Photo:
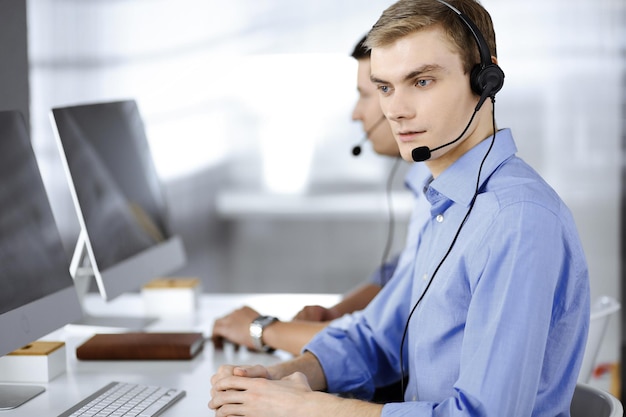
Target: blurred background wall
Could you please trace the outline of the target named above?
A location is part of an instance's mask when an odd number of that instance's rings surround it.
[[[136,98],[143,114],[154,157],[166,191],[174,229],[183,237],[191,262],[180,274],[201,277],[206,292],[342,292],[362,282],[380,262],[389,224],[385,188],[393,161],[373,154],[368,145],[358,159],[349,152],[363,136],[360,126],[349,119],[357,96],[355,86],[356,63],[348,56],[353,46],[392,1],[332,0],[301,1],[287,0],[27,0],[29,92],[20,58],[26,48],[23,37],[14,41],[0,40],[12,81],[5,84],[5,70],[1,71],[5,99],[21,109],[29,96],[32,137],[68,253],[72,251],[79,229],[48,118],[50,107],[125,98]],[[496,102],[498,126],[512,128],[522,156],[546,178],[572,209],[587,253],[593,299],[607,293],[621,299],[622,180],[625,115],[626,3],[622,0],[482,0],[495,21],[500,64],[507,78]],[[405,163],[393,180],[395,225],[394,250],[401,248],[411,200],[401,187]],[[609,341],[600,355],[612,361],[617,357],[621,326],[612,321]],[[25,0],[2,0],[0,7],[19,14]]]
[[[191,262],[180,274],[201,276],[206,291],[291,292],[343,292],[366,279],[381,259],[388,228],[385,185],[393,160],[376,156],[367,145],[359,158],[352,157],[351,148],[364,137],[359,124],[350,121],[356,94],[356,62],[350,56],[353,47],[390,1],[265,1],[150,0],[110,1],[30,0],[28,4],[32,125],[33,140],[46,176],[46,181],[69,255],[73,249],[79,229],[51,129],[49,114],[50,107],[135,97],[143,114],[156,165],[165,185],[174,229],[183,236]],[[406,196],[400,195],[395,238],[398,250],[402,246],[408,210]],[[404,164],[397,176],[394,189],[401,192]]]

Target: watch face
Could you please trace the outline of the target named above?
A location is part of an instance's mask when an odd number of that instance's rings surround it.
[[[253,322],[250,326],[250,333],[251,337],[255,338],[259,338],[261,337],[263,328],[262,327],[258,322]]]
[[[264,351],[269,351],[271,348],[263,343],[262,338],[264,328],[273,322],[277,321],[277,318],[269,316],[261,316],[257,318],[250,324],[249,331],[253,344],[257,350]]]

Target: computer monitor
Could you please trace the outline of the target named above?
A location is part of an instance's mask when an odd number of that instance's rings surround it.
[[[38,339],[80,318],[82,312],[69,270],[69,265],[38,168],[23,116],[17,111],[0,111],[0,118],[0,357],[5,355]],[[0,375],[0,409],[14,408],[32,396],[44,391],[42,387],[4,384]]]
[[[186,258],[181,238],[172,234],[169,226],[165,200],[160,181],[153,162],[138,106],[134,100],[86,104],[53,108],[51,114],[53,127],[66,173],[81,229],[70,268],[81,298],[87,291],[90,278],[94,277],[101,295],[106,301],[128,292],[135,291],[148,281],[171,273],[184,265]],[[84,320],[99,324],[97,319],[85,314]]]

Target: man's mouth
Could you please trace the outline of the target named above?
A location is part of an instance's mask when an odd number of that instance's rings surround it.
[[[413,142],[419,139],[425,132],[426,131],[418,131],[404,130],[402,131],[398,131],[396,134],[400,141],[404,143]]]

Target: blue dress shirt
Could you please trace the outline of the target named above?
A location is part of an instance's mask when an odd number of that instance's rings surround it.
[[[449,255],[433,277],[469,208],[475,191],[478,168],[492,141],[488,138],[470,150],[431,183],[411,185],[417,188],[423,185],[428,204],[419,216],[412,216],[407,246],[401,255],[393,278],[363,312],[345,326],[330,326],[304,347],[317,357],[324,371],[329,392],[353,392],[364,398],[370,397],[375,388],[397,381],[400,376],[401,340],[410,313],[432,278],[432,283],[410,319],[407,338],[402,347],[403,369],[408,377],[404,402],[385,404],[382,416],[488,416],[501,417],[534,416],[567,416],[584,351],[589,321],[589,281],[586,261],[571,213],[551,187],[531,168],[515,155],[517,151],[510,131],[505,129],[498,132],[480,175],[480,188],[472,211]]]

